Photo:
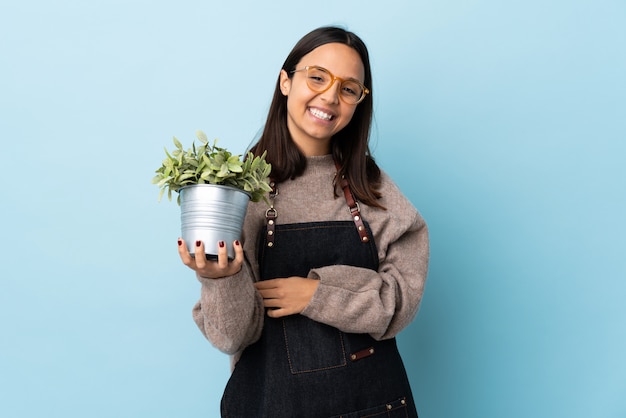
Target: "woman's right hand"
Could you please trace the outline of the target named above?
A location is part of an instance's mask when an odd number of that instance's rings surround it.
[[[240,271],[244,260],[243,249],[239,241],[237,240],[233,242],[233,246],[235,255],[234,259],[229,261],[227,253],[227,249],[225,244],[222,240],[218,244],[218,257],[217,261],[207,260],[206,257],[192,257],[183,238],[178,238],[178,251],[181,259],[184,264],[196,272],[200,276],[205,278],[216,279],[233,275]],[[204,245],[202,241],[196,241],[195,254],[204,254]]]

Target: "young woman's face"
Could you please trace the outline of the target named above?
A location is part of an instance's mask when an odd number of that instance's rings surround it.
[[[330,153],[330,141],[332,137],[349,123],[356,109],[356,105],[346,103],[339,98],[340,81],[336,80],[329,89],[321,93],[315,92],[308,87],[306,80],[307,71],[297,71],[290,77],[283,69],[280,76],[280,87],[282,92],[287,98],[287,125],[293,140],[306,156],[323,155]],[[346,45],[338,43],[330,43],[318,47],[303,57],[297,65],[295,70],[300,70],[307,66],[323,67],[336,77],[346,80],[351,79],[364,83],[364,66],[358,53],[352,48]]]

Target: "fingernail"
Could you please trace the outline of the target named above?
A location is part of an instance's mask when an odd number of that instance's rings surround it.
[[[178,246],[181,246],[182,245],[182,241],[183,240],[179,239],[178,239],[177,243],[178,241]]]
[[[195,244],[196,244],[196,247],[199,247],[201,245],[201,241],[199,240],[197,240]]]
[[[240,246],[240,244],[239,240],[235,240],[235,244],[236,246]]]
[[[220,248],[223,248],[225,246],[225,242],[223,241],[219,241],[218,244]]]

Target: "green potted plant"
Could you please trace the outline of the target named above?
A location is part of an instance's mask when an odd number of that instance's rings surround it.
[[[216,258],[218,241],[223,241],[227,243],[229,257],[234,257],[231,243],[240,237],[247,206],[249,201],[257,202],[262,199],[267,202],[266,193],[270,191],[269,178],[272,166],[265,161],[266,152],[257,157],[249,151],[243,159],[241,155],[234,155],[224,148],[217,147],[217,140],[210,144],[204,132],[197,130],[196,135],[200,145],[193,142],[191,148],[184,150],[182,144],[175,136],[173,140],[175,147],[171,152],[165,149],[166,156],[151,182],[160,188],[159,201],[166,192],[170,201],[174,192],[178,193],[177,201],[181,208],[181,231],[188,248],[193,256],[195,249],[195,242],[199,240],[204,243],[205,251],[208,258]]]

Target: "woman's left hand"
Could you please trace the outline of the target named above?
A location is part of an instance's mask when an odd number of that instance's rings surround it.
[[[301,277],[292,277],[288,278],[281,278],[262,281],[255,283],[255,287],[263,298],[264,306],[268,308],[267,315],[273,318],[277,318],[289,315],[301,313],[308,304],[316,290],[319,284],[318,280]]]

